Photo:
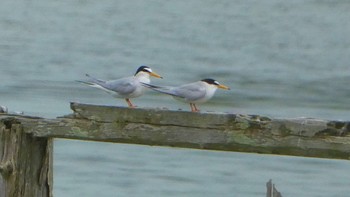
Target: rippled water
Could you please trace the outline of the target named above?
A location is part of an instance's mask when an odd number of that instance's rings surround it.
[[[0,104],[5,105],[12,111],[51,118],[70,113],[69,101],[109,105],[126,105],[124,101],[115,99],[102,92],[77,84],[73,80],[84,79],[85,72],[100,78],[111,79],[133,74],[139,65],[146,64],[163,76],[164,80],[154,79],[155,84],[176,85],[211,77],[231,87],[232,91],[218,91],[213,100],[200,106],[201,110],[220,111],[248,114],[259,114],[274,117],[312,117],[337,120],[349,120],[350,73],[349,69],[350,55],[350,1],[300,0],[285,2],[275,0],[261,1],[202,0],[184,1],[113,1],[109,0],[93,1],[89,0],[71,1],[16,1],[4,0],[0,7],[0,63],[1,69]],[[350,167],[347,161],[313,159],[166,148],[57,140],[55,144],[55,187],[54,192],[56,196],[213,196],[264,196],[265,184],[271,177],[285,196],[346,196],[349,192],[349,175],[345,173]],[[149,92],[143,97],[133,101],[139,107],[167,107],[174,110],[181,108],[187,110],[190,106],[174,101],[168,97]]]
[[[341,197],[348,196],[350,175],[348,161],[261,155],[214,151],[209,151],[129,145],[119,145],[104,143],[69,142],[58,139],[55,145],[63,148],[56,148],[55,168],[55,193],[61,196],[199,196],[266,196],[266,190],[265,183],[271,178],[276,185],[277,189],[282,192],[283,196],[336,196]]]

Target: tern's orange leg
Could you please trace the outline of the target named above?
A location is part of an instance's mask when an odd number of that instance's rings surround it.
[[[194,112],[198,112],[199,111],[194,103],[190,103],[191,111]]]
[[[193,104],[195,111],[197,112],[201,111],[197,108],[196,104]]]
[[[191,111],[194,112],[193,105],[194,104],[190,103]]]
[[[127,98],[125,99],[128,104],[129,107],[131,108],[135,108],[137,106],[134,106],[131,102],[129,98]]]

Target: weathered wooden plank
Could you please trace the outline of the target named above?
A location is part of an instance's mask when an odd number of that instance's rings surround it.
[[[20,119],[13,117],[5,117],[0,117],[0,189],[0,197],[26,196],[45,197],[52,196],[52,140],[47,138],[38,138],[24,132]]]
[[[236,115],[232,114],[220,113],[194,113],[186,111],[173,111],[157,109],[138,108],[132,109],[124,107],[104,106],[91,105],[85,104],[75,103],[71,103],[71,108],[74,112],[75,117],[78,117],[96,121],[105,122],[116,122],[123,123],[127,122],[136,123],[142,123],[160,125],[170,125],[188,127],[195,127],[208,129],[213,128],[225,128],[230,122],[235,121]]]
[[[134,123],[141,123],[159,125],[170,125],[188,127],[195,127],[207,129],[246,129],[250,130],[260,128],[268,130],[274,134],[281,135],[286,134],[290,135],[307,136],[327,135],[336,136],[340,136],[349,132],[350,128],[349,122],[341,121],[337,121],[321,120],[309,118],[281,119],[272,119],[268,117],[256,115],[241,115],[225,113],[211,113],[207,112],[203,113],[196,113],[185,111],[173,111],[157,109],[152,109],[140,108],[132,109],[124,107],[103,106],[75,103],[71,103],[71,108],[75,113],[70,117],[81,118],[101,122]]]
[[[265,117],[250,115],[245,115],[183,112],[154,109],[134,109],[73,103],[72,108],[75,114],[53,120],[43,119],[27,119],[21,121],[25,131],[39,137],[54,137],[75,139],[151,145],[174,146],[178,147],[247,152],[317,157],[346,159],[350,159],[350,147],[349,122],[331,121],[304,118],[296,119],[272,119]]]

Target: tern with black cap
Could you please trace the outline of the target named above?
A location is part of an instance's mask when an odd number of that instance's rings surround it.
[[[196,82],[174,87],[157,86],[146,83],[141,83],[145,86],[151,89],[161,93],[167,94],[172,96],[176,99],[190,104],[191,110],[193,112],[198,112],[199,110],[196,105],[197,104],[204,103],[211,99],[214,95],[217,89],[219,88],[227,90],[231,89],[230,88],[226,86],[221,84],[217,81],[213,79],[207,78],[209,79],[204,79]]]
[[[137,70],[134,76],[127,77],[114,80],[109,80],[107,81],[95,78],[87,74],[85,75],[90,79],[87,81],[77,81],[89,85],[89,86],[101,89],[110,94],[116,98],[120,98],[125,99],[127,103],[130,108],[136,107],[131,103],[130,99],[142,96],[146,88],[140,83],[146,83],[146,84],[150,83],[150,76],[158,78],[163,78],[155,72],[153,72],[151,68],[147,66],[140,66]]]

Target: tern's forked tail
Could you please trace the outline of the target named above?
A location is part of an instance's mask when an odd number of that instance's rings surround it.
[[[76,82],[77,82],[91,86],[96,87],[96,86],[100,86],[103,87],[105,83],[105,81],[98,79],[93,77],[88,74],[86,74],[86,77],[90,78],[89,79],[88,81],[76,80]]]
[[[141,84],[145,87],[149,88],[153,90],[161,93],[166,94],[177,97],[182,97],[180,96],[175,94],[172,89],[173,88],[169,87],[158,86],[146,83],[141,82]]]

